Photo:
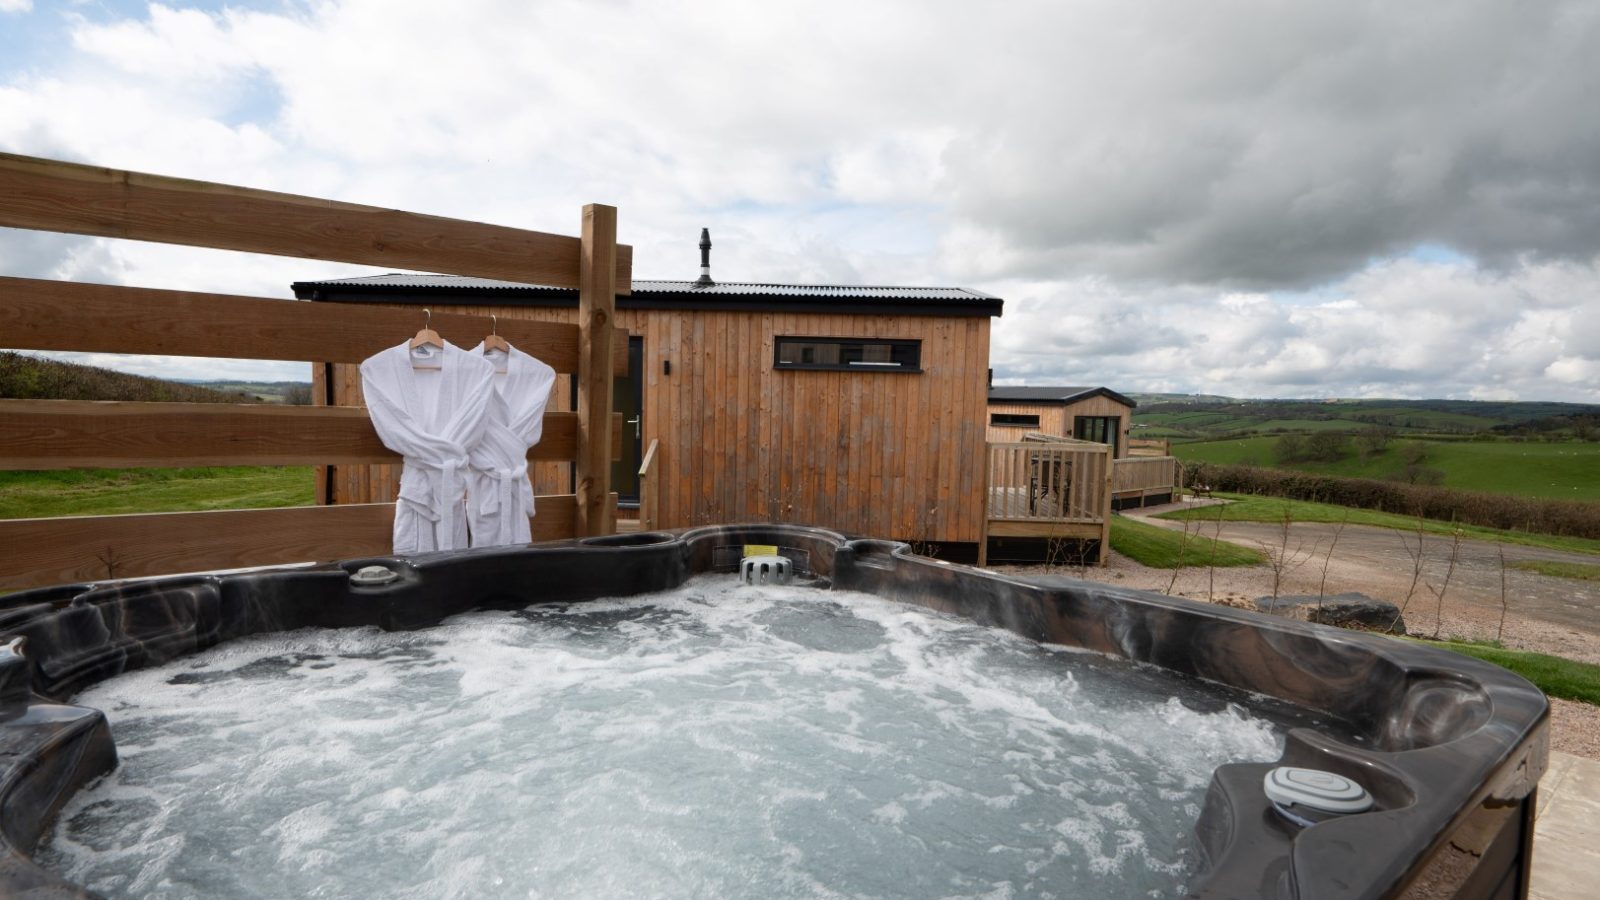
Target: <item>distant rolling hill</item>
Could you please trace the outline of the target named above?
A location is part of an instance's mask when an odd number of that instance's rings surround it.
[[[262,395],[236,390],[219,390],[214,388],[116,372],[108,369],[43,359],[18,353],[0,351],[0,399],[40,399],[150,401],[221,403],[248,403],[263,402]]]
[[[1411,435],[1464,436],[1497,430],[1502,431],[1545,420],[1563,421],[1600,414],[1600,406],[1549,402],[1509,402],[1437,400],[1236,400],[1206,401],[1190,398],[1175,400],[1141,401],[1132,418],[1133,436],[1200,441],[1264,434],[1334,430],[1355,431],[1376,426]]]

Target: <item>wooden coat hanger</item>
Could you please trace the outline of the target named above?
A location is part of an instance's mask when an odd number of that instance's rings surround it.
[[[436,350],[442,352],[444,348],[443,340],[437,332],[431,329],[431,309],[424,308],[426,318],[424,327],[418,331],[409,344],[409,350],[414,351],[431,345]],[[413,368],[442,368],[442,358],[419,360],[413,355]]]
[[[492,329],[492,333],[484,339],[484,349],[486,353],[492,350],[498,350],[509,354],[511,348],[508,342],[502,337],[498,335],[497,322],[497,316],[491,314]]]

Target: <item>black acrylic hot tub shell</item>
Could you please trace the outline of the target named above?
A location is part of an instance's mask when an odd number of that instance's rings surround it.
[[[243,635],[313,626],[425,627],[472,608],[520,608],[536,602],[566,602],[671,589],[699,572],[734,571],[745,544],[776,545],[798,572],[849,589],[938,609],[1041,641],[1090,649],[1270,696],[1340,720],[1363,739],[1359,747],[1304,728],[1291,731],[1281,764],[1334,770],[1362,782],[1378,800],[1375,810],[1299,831],[1271,812],[1260,786],[1269,764],[1229,764],[1218,768],[1195,831],[1204,866],[1193,897],[1378,898],[1411,890],[1425,896],[1514,897],[1526,894],[1534,790],[1548,760],[1548,707],[1542,692],[1504,669],[1447,652],[1385,638],[1064,578],[1022,580],[911,555],[904,545],[797,526],[741,525],[568,541],[525,547],[355,560],[319,567],[54,588],[11,595],[0,602],[0,708],[0,897],[79,897],[85,892],[33,864],[28,855],[66,799],[83,784],[116,764],[111,735],[101,712],[64,704],[76,692],[106,677],[163,662]],[[365,565],[383,565],[401,576],[385,586],[353,587],[349,575]]]

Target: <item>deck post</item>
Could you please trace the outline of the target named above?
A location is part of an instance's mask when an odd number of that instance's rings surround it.
[[[579,362],[577,384],[578,437],[575,464],[577,506],[575,531],[580,537],[615,533],[614,507],[610,502],[611,436],[617,245],[616,241],[617,209],[608,205],[588,204],[583,209],[581,238],[579,306]]]
[[[1105,472],[1102,497],[1100,505],[1101,531],[1098,565],[1105,566],[1109,559],[1110,534],[1114,480],[1114,465],[1113,448],[1108,445],[1105,451]]]
[[[977,560],[977,566],[982,568],[987,566],[987,550],[993,486],[993,475],[994,453],[986,442],[984,452],[984,488],[981,509],[981,520]]]

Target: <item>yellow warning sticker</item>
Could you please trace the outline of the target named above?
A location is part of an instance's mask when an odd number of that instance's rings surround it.
[[[775,556],[779,555],[777,546],[773,545],[764,545],[748,544],[744,546],[744,557],[751,557]]]

